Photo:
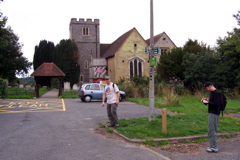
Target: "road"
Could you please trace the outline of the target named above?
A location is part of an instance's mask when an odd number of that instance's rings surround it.
[[[240,144],[239,140],[229,143],[224,143],[220,145],[221,153],[215,154],[208,154],[203,151],[198,154],[186,154],[172,153],[156,149],[152,149],[139,145],[128,143],[123,140],[108,138],[96,133],[93,131],[98,125],[101,122],[107,121],[106,108],[101,108],[101,102],[97,101],[89,103],[84,103],[77,99],[67,99],[63,100],[59,99],[36,99],[34,100],[0,100],[0,159],[3,160],[168,160],[169,158],[182,160],[191,159],[195,160],[206,159],[212,160],[219,159],[226,159],[239,160],[240,156],[239,152]],[[144,117],[148,116],[149,111],[148,107],[143,106],[128,102],[121,102],[118,108],[119,119],[125,118]],[[156,110],[156,114],[160,114],[160,110]]]
[[[10,112],[0,113],[0,159],[3,160],[97,160],[121,160],[125,159],[138,160],[157,160],[162,159],[160,154],[149,152],[146,148],[132,144],[129,144],[123,141],[108,139],[100,135],[93,132],[93,129],[96,128],[98,123],[107,120],[106,108],[101,108],[101,102],[83,103],[78,99],[64,100],[66,110],[61,111],[57,110],[55,111],[48,108],[51,108],[50,104],[45,111],[42,107],[38,112],[36,108],[33,112],[27,110],[27,106],[16,106],[11,110],[17,110],[17,113]],[[145,116],[148,110],[147,107],[140,106],[132,104],[134,106],[120,105],[122,111],[119,114],[130,118],[136,116]],[[123,109],[125,108],[130,108],[127,110]],[[61,108],[60,103],[59,106]]]

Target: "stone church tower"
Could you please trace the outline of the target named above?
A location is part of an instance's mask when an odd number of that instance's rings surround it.
[[[91,63],[93,59],[100,58],[100,42],[99,23],[99,19],[86,19],[88,20],[81,19],[77,20],[76,18],[72,18],[70,22],[70,29],[69,27],[70,33],[70,39],[74,41],[75,41],[79,51],[79,58],[78,62],[80,65],[80,83],[88,82],[92,81],[90,79],[90,75],[89,68]]]

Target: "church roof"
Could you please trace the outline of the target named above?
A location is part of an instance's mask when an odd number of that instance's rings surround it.
[[[154,44],[163,36],[165,32],[163,32],[159,34],[155,36],[154,37]],[[146,40],[146,42],[149,46],[150,45],[150,38]]]
[[[100,44],[100,56],[102,57],[105,55],[103,54],[107,52],[106,51],[110,48],[111,44]]]
[[[134,30],[136,30],[138,32],[136,29],[137,28],[134,28],[125,33],[113,42],[114,43],[108,44],[100,44],[100,56],[106,58],[108,58],[113,57],[118,50],[129,36],[133,31]],[[156,44],[159,40],[160,39],[161,39],[163,35],[167,36],[174,45],[175,46],[176,46],[168,36],[165,32],[163,32],[155,36],[154,37],[154,44]],[[150,39],[151,38],[147,39],[144,41],[148,44],[146,45],[150,45]],[[139,35],[141,36],[140,33]]]
[[[165,32],[163,32],[155,36],[154,37],[154,46],[162,36],[165,35],[169,38],[172,43],[176,46],[174,43]],[[148,39],[146,39],[146,43],[147,43],[149,47],[150,45],[150,38]]]
[[[104,58],[108,58],[114,56],[117,51],[128,37],[132,32],[132,31],[137,29],[134,28],[125,33],[117,39],[111,44],[108,44],[108,47],[107,44],[101,45],[102,48],[102,46],[105,47],[103,50],[101,48],[101,53],[100,53]]]
[[[41,64],[31,75],[32,76],[38,77],[39,76],[47,76],[56,77],[65,76],[65,73],[58,67],[52,62],[45,62]]]

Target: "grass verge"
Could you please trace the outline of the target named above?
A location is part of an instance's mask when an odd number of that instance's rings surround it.
[[[161,104],[161,98],[155,98],[156,103],[155,104],[155,108],[166,108],[171,111],[177,113],[182,113],[175,116],[167,116],[167,122],[168,126],[166,134],[162,132],[162,118],[160,115],[156,116],[153,122],[149,122],[147,117],[142,117],[131,119],[121,119],[120,122],[121,126],[115,129],[120,133],[124,135],[129,138],[136,139],[144,139],[165,138],[178,137],[193,136],[207,134],[208,120],[207,106],[203,105],[200,101],[201,98],[197,98],[189,96],[181,96],[183,97],[178,97],[179,105],[175,105],[171,106]],[[218,129],[218,133],[231,133],[240,131],[240,119],[232,117],[224,113],[224,117],[220,116],[220,119]],[[228,104],[226,110],[238,111],[238,106],[240,106],[240,101],[236,99],[229,99]],[[141,99],[135,98],[133,99],[126,99],[128,100],[143,105],[148,105],[148,99]]]

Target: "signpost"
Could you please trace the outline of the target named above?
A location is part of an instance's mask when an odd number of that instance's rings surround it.
[[[161,51],[159,47],[154,48],[154,39],[153,34],[154,36],[153,30],[154,26],[153,25],[153,0],[150,0],[150,46],[145,47],[145,53],[148,53],[149,55],[150,68],[149,85],[149,109],[150,107],[149,116],[149,120],[150,122],[154,120],[154,86],[154,72],[155,68],[157,65],[157,59],[153,56],[157,56],[161,54]]]
[[[149,109],[150,107],[149,116],[149,120],[150,122],[154,120],[154,67],[156,64],[155,60],[153,59],[154,57],[154,39],[153,34],[154,36],[153,30],[154,26],[153,25],[153,0],[150,0],[150,47],[149,52],[150,50],[149,54],[150,66],[150,71],[149,88]]]
[[[154,82],[154,69],[157,65],[157,61],[155,56],[162,54],[160,48],[155,48],[154,49],[153,27],[153,0],[150,0],[150,45],[149,47],[145,47],[145,53],[149,53],[150,69],[149,86],[149,109],[150,107],[149,116],[149,122],[153,121],[154,119]],[[162,132],[166,133],[167,131],[167,111],[166,109],[162,109]]]

